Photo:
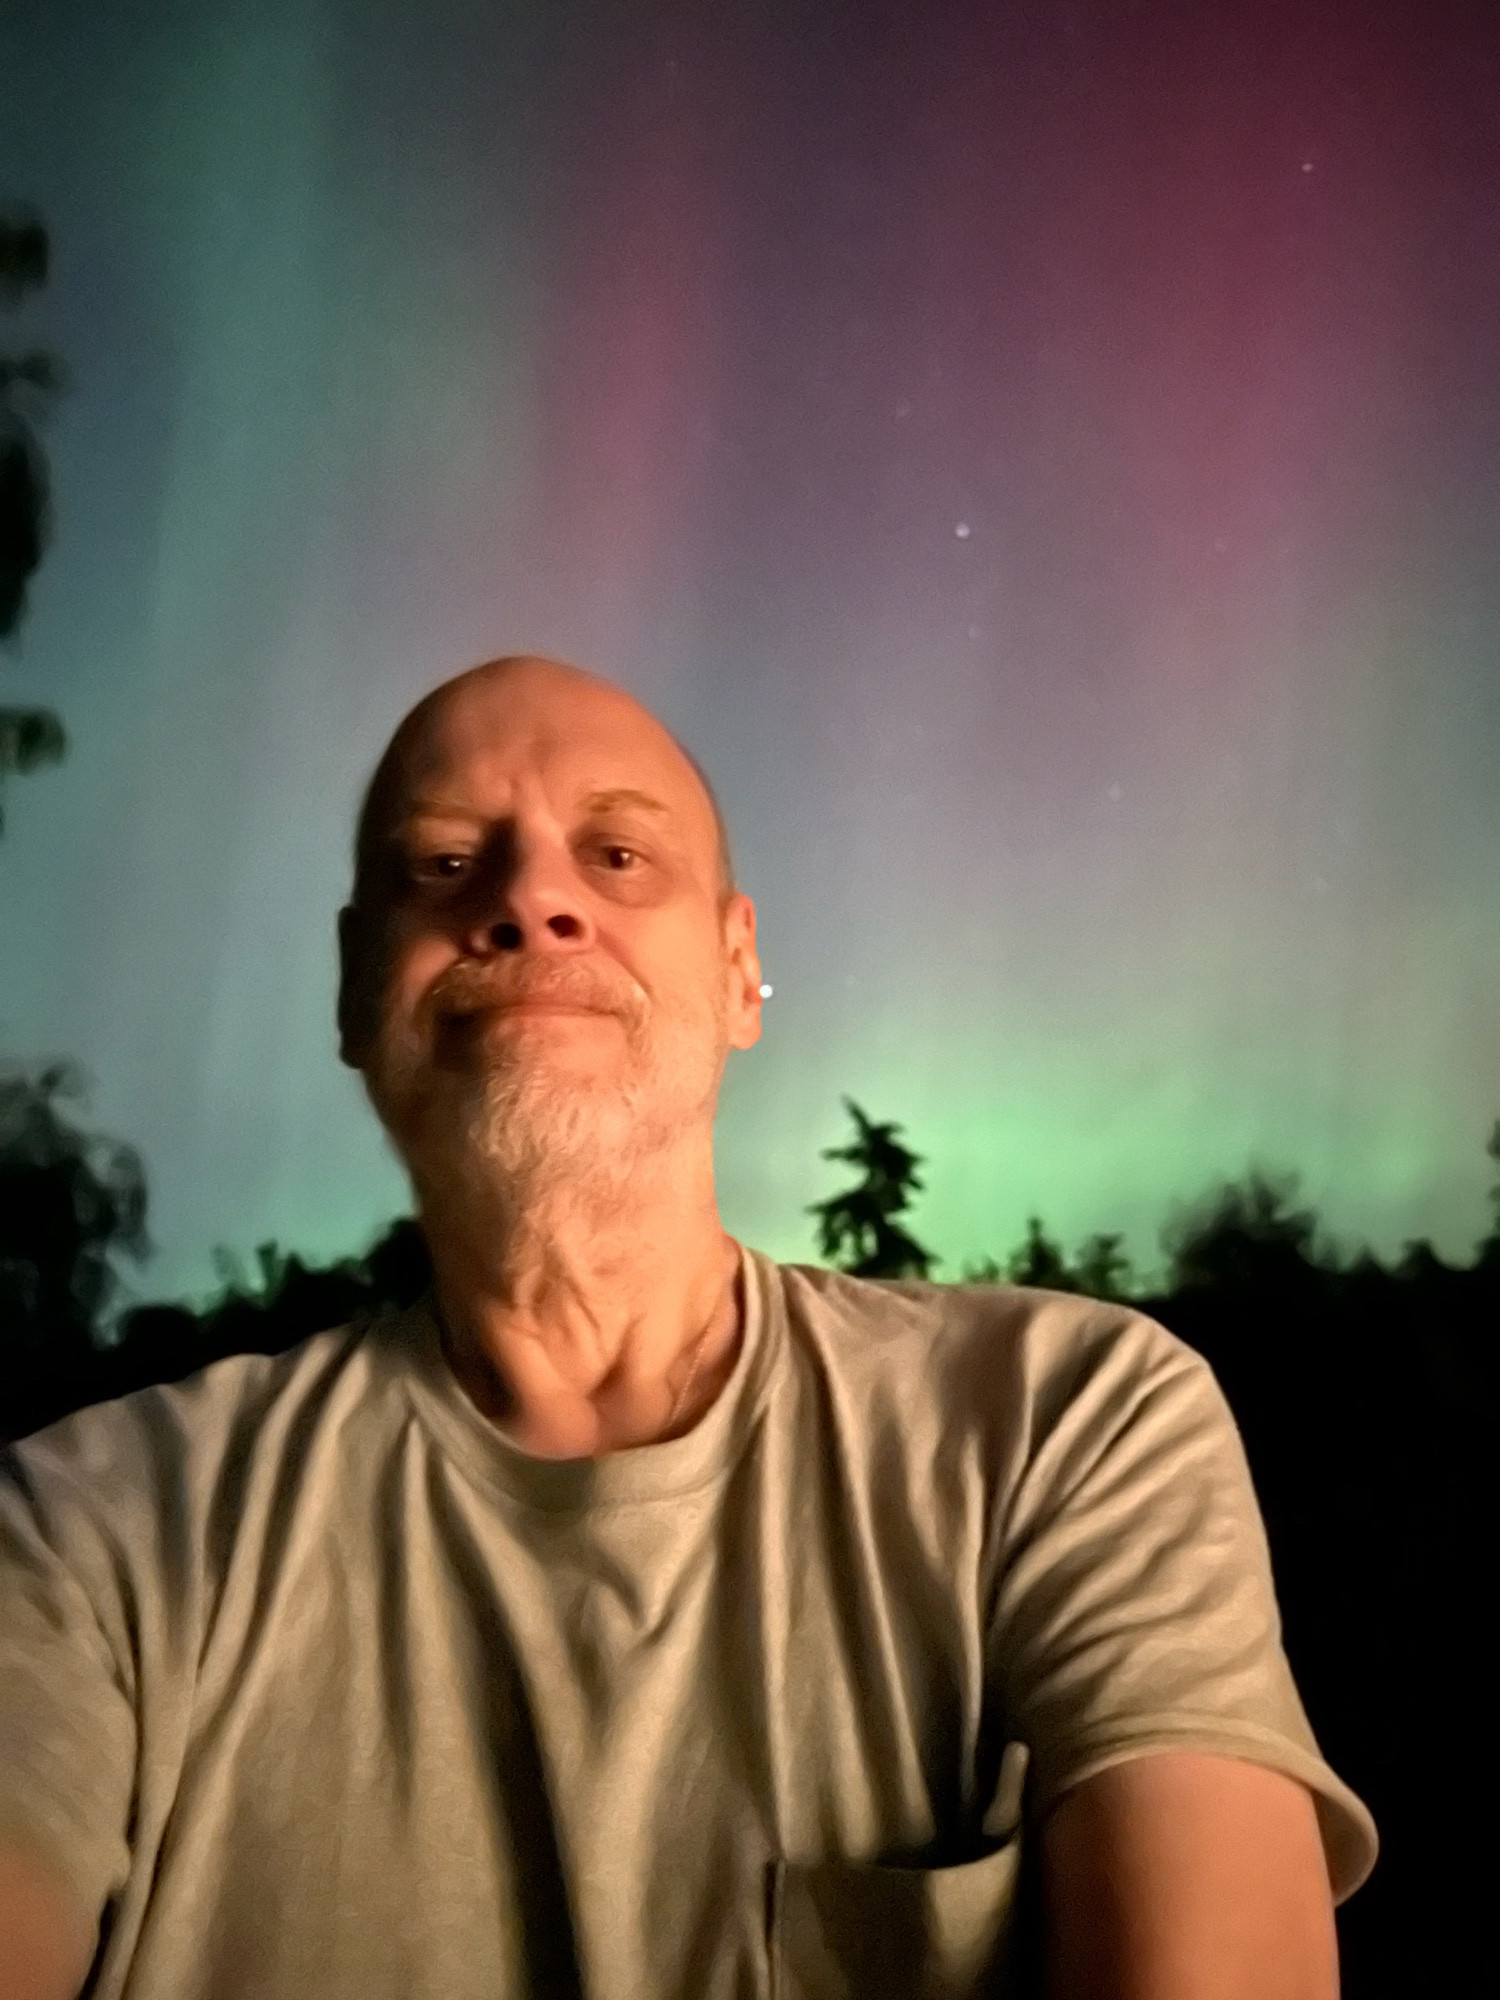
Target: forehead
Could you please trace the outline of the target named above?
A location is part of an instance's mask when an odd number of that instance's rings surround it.
[[[510,810],[519,790],[539,787],[552,810],[563,813],[597,791],[634,788],[659,800],[686,834],[713,832],[713,814],[692,767],[663,725],[623,691],[579,673],[523,670],[468,676],[439,690],[410,716],[392,745],[391,817],[399,819],[439,804],[484,815]]]

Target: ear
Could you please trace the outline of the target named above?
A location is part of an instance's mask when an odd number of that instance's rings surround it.
[[[726,908],[724,919],[726,953],[730,969],[729,1024],[729,1043],[732,1048],[748,1049],[761,1038],[763,999],[761,993],[762,974],[756,946],[756,910],[752,899],[743,892],[737,892]]]
[[[360,1069],[374,1029],[373,1007],[374,961],[368,913],[351,904],[339,910],[337,924],[339,967],[337,1014],[340,1060],[353,1069]]]

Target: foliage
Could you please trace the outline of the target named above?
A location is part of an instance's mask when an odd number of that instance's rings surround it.
[[[50,534],[50,508],[46,467],[34,430],[18,408],[0,362],[0,636],[9,637],[18,628],[25,607],[26,591],[31,577],[40,564]]]
[[[1103,1232],[1090,1235],[1081,1247],[1073,1271],[1077,1289],[1085,1295],[1106,1300],[1126,1300],[1133,1296],[1135,1285],[1131,1261],[1122,1249],[1123,1237],[1119,1232]]]
[[[45,228],[35,216],[13,212],[8,215],[0,214],[0,302],[11,304],[24,292],[45,284],[49,272],[50,246]]]
[[[58,761],[66,752],[67,745],[65,733],[59,719],[49,711],[35,710],[0,709],[0,777],[11,771],[26,772],[44,763]]]
[[[61,371],[53,357],[34,351],[18,356],[0,356],[0,638],[16,631],[24,611],[26,588],[43,555],[51,526],[47,471],[34,418],[61,386]],[[10,305],[46,282],[50,249],[44,228],[34,217],[0,214],[0,303]]]
[[[418,1224],[409,1217],[392,1222],[364,1254],[318,1268],[269,1241],[256,1246],[257,1276],[251,1277],[235,1254],[219,1246],[214,1259],[224,1289],[205,1313],[203,1318],[214,1346],[223,1352],[250,1351],[275,1352],[312,1333],[377,1312],[386,1305],[408,1306],[421,1294],[430,1278],[430,1262]],[[124,1322],[124,1344],[139,1334],[134,1314]]]
[[[1077,1290],[1060,1245],[1046,1235],[1040,1216],[1034,1215],[1028,1218],[1026,1236],[1007,1261],[1006,1274],[1011,1282],[1034,1287],[1064,1290]]]
[[[18,1301],[33,1301],[29,1311],[41,1320],[61,1313],[89,1326],[107,1302],[115,1284],[109,1257],[117,1249],[141,1259],[149,1248],[145,1227],[146,1187],[140,1159],[134,1148],[85,1132],[60,1110],[60,1101],[84,1095],[83,1079],[75,1066],[55,1062],[33,1077],[17,1064],[0,1066],[0,1239],[12,1310]]]
[[[15,355],[0,355],[0,640],[14,638],[24,617],[29,584],[45,553],[52,529],[50,483],[38,425],[65,382],[56,358],[38,349]],[[0,708],[0,788],[9,774],[27,772],[64,756],[68,744],[61,720],[47,709]],[[47,280],[50,246],[42,223],[29,215],[0,215],[0,304],[11,305]]]
[[[1125,1300],[1133,1294],[1132,1263],[1122,1249],[1123,1237],[1118,1233],[1096,1233],[1085,1240],[1071,1265],[1061,1245],[1048,1235],[1039,1216],[1028,1217],[1025,1237],[1003,1263],[990,1256],[962,1267],[961,1283],[1005,1283],[1075,1293],[1106,1300]]]
[[[119,1288],[118,1257],[140,1260],[148,1253],[146,1181],[135,1149],[83,1128],[62,1106],[84,1094],[81,1076],[75,1067],[57,1062],[33,1074],[19,1065],[0,1065],[0,1439],[25,1435],[68,1411],[155,1382],[180,1379],[220,1357],[239,1352],[279,1352],[314,1332],[416,1299],[431,1276],[425,1243],[411,1217],[392,1222],[363,1255],[319,1269],[267,1242],[257,1247],[255,1280],[227,1251],[216,1255],[223,1290],[203,1311],[167,1303],[139,1305],[121,1314],[110,1334],[105,1325]]]
[[[1271,1177],[1254,1171],[1241,1184],[1225,1183],[1206,1201],[1168,1224],[1162,1238],[1171,1260],[1170,1288],[1177,1291],[1206,1285],[1293,1284],[1316,1265],[1316,1218],[1311,1211],[1291,1207],[1297,1188],[1296,1176]]]
[[[145,1179],[135,1149],[85,1131],[61,1109],[65,1100],[82,1096],[82,1079],[74,1067],[57,1062],[34,1076],[16,1065],[0,1065],[0,1324],[6,1339],[4,1398],[18,1414],[0,1432],[44,1414],[60,1399],[91,1400],[96,1328],[119,1283],[114,1260],[120,1252],[138,1260],[147,1253]]]
[[[874,1124],[851,1098],[845,1097],[843,1103],[856,1123],[857,1137],[847,1147],[823,1149],[819,1157],[846,1162],[861,1169],[863,1178],[852,1187],[808,1208],[819,1217],[818,1233],[821,1253],[851,1275],[869,1278],[914,1276],[925,1280],[935,1258],[893,1219],[910,1207],[911,1192],[923,1186],[916,1170],[922,1162],[894,1137],[903,1128],[893,1123]]]
[[[61,720],[50,710],[0,707],[0,788],[10,773],[24,773],[46,764],[60,761],[67,751],[67,739]],[[0,832],[4,826],[3,799],[0,799]]]

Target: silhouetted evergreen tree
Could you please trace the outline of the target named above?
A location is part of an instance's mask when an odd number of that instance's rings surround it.
[[[45,552],[51,527],[49,479],[37,423],[62,386],[61,370],[53,357],[36,349],[0,357],[0,641],[15,636],[25,612],[27,587]],[[14,213],[0,216],[0,304],[11,305],[47,280],[50,248],[44,227],[35,218]],[[0,708],[0,789],[8,773],[27,771],[65,755],[66,735],[59,719],[51,710]],[[0,828],[3,824],[3,802],[0,798]]]
[[[1026,1286],[1067,1291],[1079,1290],[1061,1247],[1046,1234],[1040,1217],[1034,1215],[1028,1219],[1026,1235],[1022,1243],[1007,1261],[1006,1275],[1011,1282]]]
[[[145,1229],[146,1192],[141,1163],[133,1148],[85,1131],[62,1111],[63,1101],[83,1094],[78,1070],[58,1062],[33,1075],[17,1065],[0,1066],[0,1379],[0,1436],[17,1436],[96,1396],[99,1370],[96,1330],[118,1282],[112,1259],[120,1252],[139,1260],[149,1247]]]
[[[1029,1217],[1025,1237],[1002,1264],[990,1256],[962,1267],[961,1283],[1007,1283],[1077,1293],[1105,1300],[1122,1301],[1131,1296],[1133,1278],[1131,1262],[1121,1248],[1123,1237],[1117,1233],[1097,1233],[1086,1239],[1071,1265],[1059,1243],[1048,1235],[1040,1216]]]
[[[222,1357],[239,1352],[280,1352],[306,1336],[417,1298],[431,1277],[425,1242],[413,1218],[393,1221],[363,1255],[316,1268],[268,1243],[257,1250],[259,1282],[250,1281],[232,1258],[221,1258],[224,1291],[201,1312],[165,1302],[127,1309],[111,1330],[104,1323],[118,1291],[117,1257],[143,1258],[148,1252],[146,1179],[135,1149],[86,1129],[62,1107],[84,1094],[76,1067],[56,1062],[34,1073],[18,1065],[0,1065],[0,1442],[28,1434],[74,1409],[157,1382],[178,1380]]]
[[[1088,1296],[1109,1301],[1126,1302],[1133,1296],[1135,1284],[1132,1262],[1122,1249],[1123,1237],[1119,1232],[1103,1232],[1090,1235],[1081,1247],[1072,1272],[1078,1291]]]
[[[1240,1184],[1226,1182],[1214,1196],[1163,1230],[1163,1243],[1171,1258],[1169,1289],[1181,1292],[1204,1286],[1298,1286],[1306,1283],[1321,1269],[1315,1252],[1316,1218],[1310,1210],[1289,1207],[1298,1186],[1294,1175],[1274,1179],[1254,1171]]]
[[[862,1178],[854,1187],[807,1208],[819,1218],[818,1236],[821,1254],[852,1275],[863,1277],[926,1277],[935,1258],[893,1219],[910,1207],[911,1191],[923,1187],[917,1172],[922,1160],[902,1146],[894,1135],[903,1128],[893,1123],[874,1124],[851,1098],[842,1099],[857,1127],[857,1137],[848,1147],[824,1149],[819,1157],[843,1161],[862,1169]]]
[[[223,1251],[217,1259],[226,1282],[218,1298],[196,1315],[177,1305],[149,1305],[136,1308],[121,1318],[118,1345],[110,1350],[103,1368],[104,1394],[115,1395],[154,1382],[178,1380],[219,1359],[238,1353],[280,1353],[311,1335],[375,1315],[387,1307],[404,1308],[417,1300],[431,1279],[427,1247],[415,1219],[408,1217],[392,1222],[361,1256],[341,1259],[319,1268],[269,1242],[258,1246],[259,1284]]]

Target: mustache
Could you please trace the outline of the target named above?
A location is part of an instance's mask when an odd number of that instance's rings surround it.
[[[619,995],[605,988],[595,975],[580,967],[517,970],[502,974],[491,968],[459,964],[449,968],[436,980],[427,995],[427,1010],[434,1018],[468,1014],[525,1003],[545,1003],[617,1014],[631,1011]]]

